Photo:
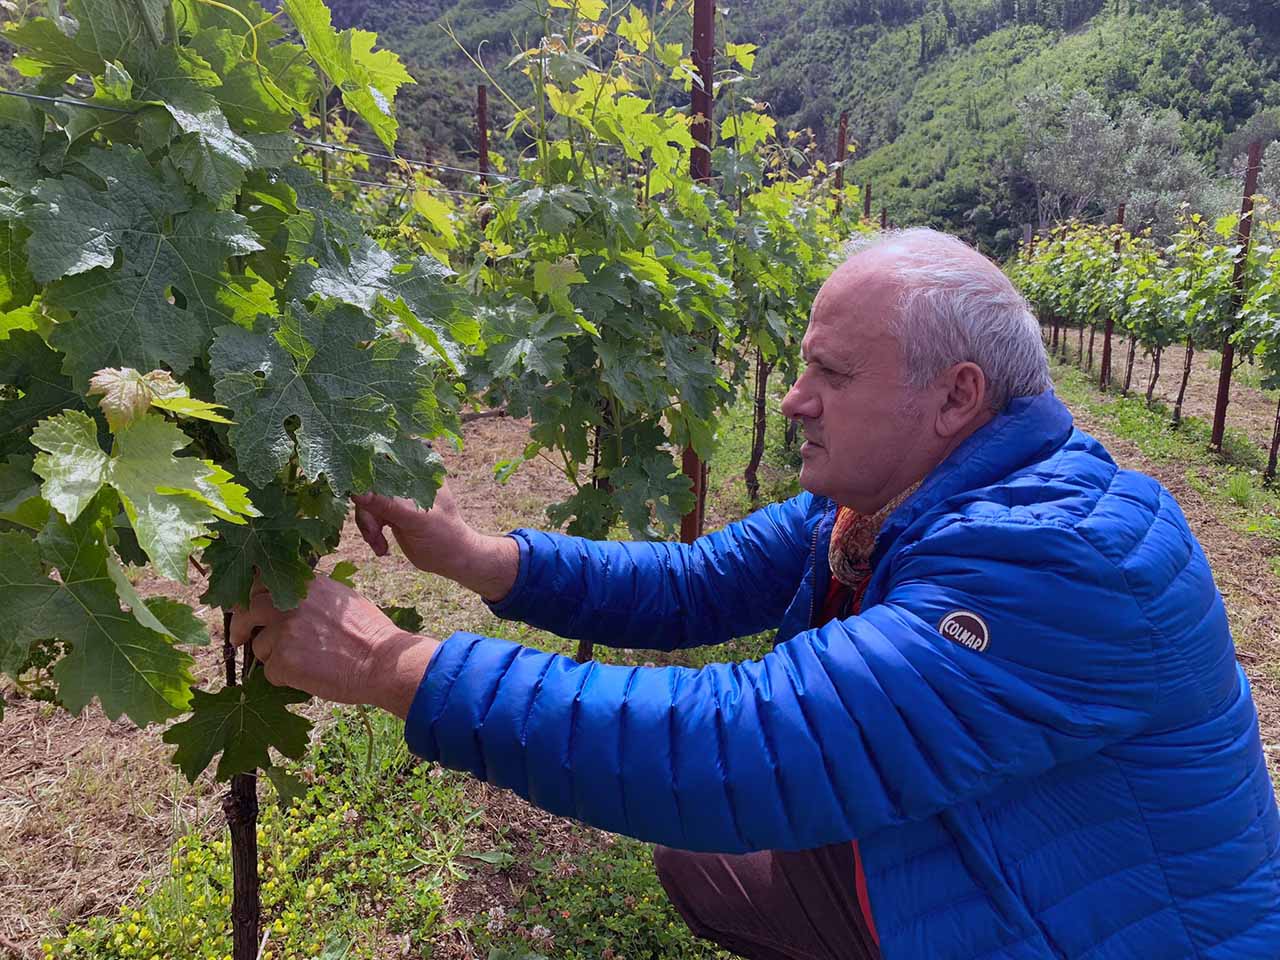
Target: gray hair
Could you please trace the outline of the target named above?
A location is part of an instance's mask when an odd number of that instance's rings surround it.
[[[926,387],[943,371],[960,362],[973,362],[985,373],[988,405],[998,413],[1012,398],[1037,395],[1053,387],[1039,326],[1025,299],[997,266],[959,239],[927,228],[910,228],[854,238],[845,251],[851,257],[876,248],[890,254],[890,276],[898,282],[902,295],[890,331],[899,342],[908,387],[918,390]]]

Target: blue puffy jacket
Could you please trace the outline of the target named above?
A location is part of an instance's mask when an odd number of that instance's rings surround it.
[[[509,788],[551,811],[620,833],[691,850],[800,849],[858,838],[884,958],[941,960],[1155,960],[1280,958],[1280,826],[1248,684],[1235,660],[1225,612],[1205,557],[1171,496],[1149,477],[1121,470],[1051,393],[1015,401],[936,469],[882,528],[861,615],[810,628],[830,576],[826,560],[835,505],[807,494],[764,509],[691,545],[593,542],[521,529],[519,577],[497,611],[568,637],[631,648],[687,648],[778,627],[778,646],[762,660],[689,669],[586,665],[493,639],[458,632],[438,649],[415,697],[404,734],[413,752]]]

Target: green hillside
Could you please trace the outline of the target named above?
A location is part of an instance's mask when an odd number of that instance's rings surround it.
[[[1150,110],[1176,109],[1181,145],[1210,172],[1231,159],[1219,157],[1225,140],[1236,151],[1242,144],[1229,136],[1266,108],[1280,107],[1280,16],[1267,0],[1141,2],[1134,0],[744,0],[720,13],[721,36],[760,44],[753,77],[739,92],[766,101],[784,128],[812,128],[823,143],[831,143],[839,112],[850,112],[850,137],[859,147],[852,177],[872,183],[876,208],[885,203],[893,221],[943,225],[999,251],[1011,243],[1019,225],[1035,218],[1035,192],[1023,166],[1024,126],[1018,122],[1017,101],[1032,91],[1060,88],[1064,97],[1086,89],[1113,115],[1134,98]],[[458,47],[475,52],[501,82],[515,82],[503,69],[511,54],[541,35],[535,3],[519,0],[334,0],[335,20],[372,29],[406,58],[420,84],[401,93],[405,153],[466,158],[474,152],[474,84],[482,78]],[[497,95],[491,98],[495,130],[509,117]]]

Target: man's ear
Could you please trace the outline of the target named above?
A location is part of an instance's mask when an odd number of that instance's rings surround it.
[[[966,361],[948,368],[939,378],[938,386],[946,391],[942,404],[936,415],[936,430],[941,437],[953,437],[964,432],[979,422],[989,419],[991,413],[987,401],[987,387],[985,375],[977,364]]]

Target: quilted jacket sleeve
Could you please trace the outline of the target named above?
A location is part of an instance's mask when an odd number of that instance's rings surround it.
[[[422,682],[405,727],[412,751],[512,789],[548,810],[635,837],[693,850],[803,849],[869,835],[882,827],[926,816],[1129,737],[1152,721],[1165,662],[1160,640],[1125,586],[1125,575],[1070,528],[960,521],[897,554],[887,598],[861,615],[800,634],[758,661],[710,666],[701,670],[585,665],[474,635],[456,634],[441,646]],[[989,628],[989,645],[979,653],[941,635],[937,625],[955,609],[978,613]]]
[[[609,646],[667,650],[719,643],[775,627],[802,579],[817,513],[812,495],[805,493],[782,503],[770,505],[689,545],[666,542],[604,542],[522,529],[513,534],[520,548],[519,574],[510,594],[490,607],[503,618],[522,621],[570,639],[582,639]]]

